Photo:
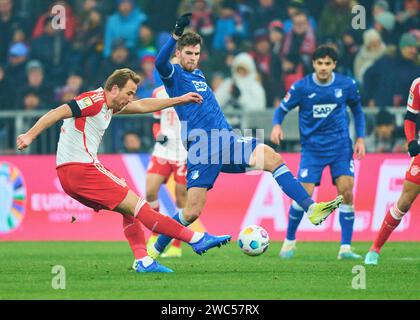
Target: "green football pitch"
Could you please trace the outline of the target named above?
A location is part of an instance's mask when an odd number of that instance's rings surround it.
[[[220,248],[213,249],[202,256],[198,256],[188,247],[184,245],[183,257],[175,259],[160,259],[162,263],[176,270],[171,274],[137,274],[130,269],[133,260],[127,243],[123,242],[1,242],[0,247],[0,299],[95,299],[192,300],[301,299],[420,299],[420,242],[401,243],[391,242],[385,245],[378,266],[364,266],[362,261],[340,261],[336,259],[338,243],[298,242],[298,250],[294,259],[285,261],[278,258],[280,243],[271,243],[267,252],[260,257],[250,257],[243,254],[234,242]],[[360,242],[352,244],[356,251],[364,255],[369,247],[370,243]]]

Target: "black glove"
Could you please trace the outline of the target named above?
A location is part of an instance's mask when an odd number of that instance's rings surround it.
[[[240,89],[235,85],[237,84],[233,84],[232,87],[231,92],[233,97],[236,99],[240,97],[241,93]]]
[[[164,146],[168,141],[168,137],[165,135],[158,134],[157,138],[156,139],[157,142]]]
[[[185,28],[190,25],[190,21],[192,16],[192,13],[186,13],[177,19],[176,22],[174,30],[174,34],[179,37],[181,37],[183,33]]]
[[[413,157],[417,156],[420,152],[420,146],[417,140],[413,140],[409,142],[408,147],[408,152],[411,157]]]

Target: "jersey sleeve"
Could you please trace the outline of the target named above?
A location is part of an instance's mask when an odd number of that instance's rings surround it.
[[[289,90],[281,102],[279,107],[285,111],[286,112],[288,112],[299,105],[301,97],[299,87],[297,83],[295,83]]]
[[[97,93],[95,92],[90,92],[81,95],[73,99],[69,104],[73,114],[73,117],[78,118],[85,117],[94,116],[100,112],[105,102],[104,93],[102,92]]]
[[[411,113],[418,114],[420,111],[420,78],[416,78],[418,79],[414,80],[411,86],[407,103],[407,110],[411,112]]]
[[[277,126],[277,124],[281,125],[287,113],[299,105],[300,101],[300,96],[297,83],[295,83],[289,90],[286,94],[279,106],[274,112],[272,124]]]

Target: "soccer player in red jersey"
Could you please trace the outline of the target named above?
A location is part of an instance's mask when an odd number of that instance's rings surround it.
[[[370,265],[377,265],[381,248],[385,243],[393,231],[399,224],[401,220],[408,211],[420,192],[420,147],[416,130],[416,119],[420,111],[420,77],[413,81],[410,90],[407,106],[407,111],[404,124],[404,129],[408,144],[408,148],[409,154],[412,158],[411,163],[406,173],[403,189],[398,201],[387,213],[384,219],[380,230],[373,244],[365,258],[365,264]]]
[[[104,133],[108,126],[114,114],[133,114],[154,112],[170,107],[190,103],[202,103],[202,97],[196,93],[188,93],[182,96],[169,99],[145,99],[132,101],[141,78],[130,69],[118,69],[106,80],[105,89],[99,89],[81,94],[70,102],[50,111],[38,120],[36,124],[25,133],[17,137],[17,148],[24,151],[39,134],[60,120],[64,120],[59,139],[57,153],[57,173],[61,184],[64,190],[68,195],[96,211],[103,209],[114,211],[123,214],[123,225],[124,233],[137,260],[136,272],[173,272],[147,255],[146,243],[141,223],[151,230],[181,240],[190,244],[196,253],[201,254],[209,249],[226,243],[230,240],[230,236],[223,236],[217,237],[204,233],[194,232],[178,223],[174,220],[152,209],[146,201],[129,189],[125,180],[110,171],[101,164],[97,156],[98,149]]]
[[[154,117],[156,121],[153,125],[153,132],[156,142],[147,172],[146,181],[146,199],[154,210],[159,211],[159,206],[158,193],[161,185],[166,183],[173,173],[175,184],[175,197],[177,212],[185,207],[187,194],[186,185],[186,171],[187,152],[181,141],[181,124],[174,108],[169,108],[154,113]],[[160,257],[178,257],[182,256],[181,243],[179,240],[174,239],[166,251]],[[169,98],[163,85],[153,91],[152,98]],[[157,239],[157,234],[153,234],[149,239],[148,248],[155,243]]]

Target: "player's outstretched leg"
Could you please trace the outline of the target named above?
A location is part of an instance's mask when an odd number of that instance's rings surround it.
[[[339,194],[334,200],[327,202],[325,202],[315,203],[310,206],[307,212],[309,220],[315,225],[319,225],[330,215],[338,208],[343,201],[343,197]]]
[[[249,162],[251,167],[261,168],[261,162],[263,170],[271,172],[274,178],[284,193],[296,202],[307,214],[310,221],[315,225],[319,225],[343,202],[343,198],[341,195],[329,202],[315,203],[311,198],[308,193],[299,181],[292,174],[280,155],[267,145],[261,144],[256,147]]]

